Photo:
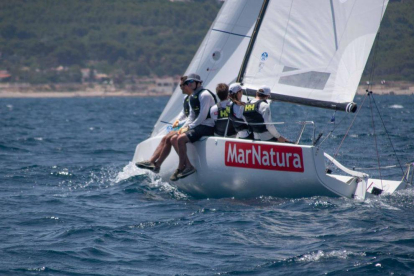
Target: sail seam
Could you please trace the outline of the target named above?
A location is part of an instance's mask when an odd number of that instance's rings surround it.
[[[215,31],[238,36],[242,36],[242,35],[234,33],[233,31],[234,29],[237,25],[237,23],[241,16],[242,12],[240,12],[240,13],[232,27],[231,31],[229,32],[213,28],[215,27],[216,21],[215,21],[211,27],[211,30],[209,38],[211,37],[212,31]],[[227,44],[228,40],[229,40],[230,36],[228,36],[222,47],[221,46],[220,51],[222,51]],[[207,74],[207,75],[204,80],[205,81],[207,81],[209,79],[211,72],[210,70]],[[243,7],[242,10],[242,11],[246,8],[247,2],[245,2]],[[200,64],[200,62],[198,67],[197,65],[197,71],[199,71]],[[216,63],[217,62],[213,62],[215,66]],[[206,46],[207,48],[207,43]],[[203,54],[204,56],[204,51]],[[217,18],[219,18],[218,16]]]
[[[293,6],[293,2],[295,1],[292,1],[291,4],[289,12],[288,20],[286,26],[284,35],[283,39],[283,43],[281,53],[279,60],[279,63],[282,64],[282,58],[284,50],[285,43],[286,39],[287,32],[290,24],[291,14]]]

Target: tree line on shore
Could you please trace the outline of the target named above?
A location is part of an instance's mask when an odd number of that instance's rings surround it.
[[[185,70],[221,6],[221,2],[214,0],[172,1],[164,0],[122,0],[118,1],[102,0],[80,0],[62,1],[46,0],[38,1],[15,0],[0,2],[0,70],[7,70],[13,78],[8,81],[30,83],[74,83],[83,81],[81,69],[84,68],[110,75],[119,85],[140,76],[149,76],[180,75]],[[375,78],[414,81],[414,17],[410,16],[414,11],[414,1],[395,0],[390,2],[382,24],[376,59]],[[373,62],[369,62],[363,77],[369,77]]]

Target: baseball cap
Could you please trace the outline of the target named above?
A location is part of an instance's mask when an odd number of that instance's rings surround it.
[[[271,89],[267,86],[264,85],[260,87],[257,91],[261,94],[265,95],[266,96],[270,96],[271,92]]]
[[[241,83],[232,83],[229,87],[229,92],[230,94],[234,94],[243,89],[243,87],[239,84]]]
[[[192,73],[188,75],[186,81],[190,81],[191,80],[202,83],[203,82],[198,74]]]

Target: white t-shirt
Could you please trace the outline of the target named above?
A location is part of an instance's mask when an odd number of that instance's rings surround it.
[[[278,138],[281,136],[273,124],[266,124],[267,131],[262,133],[258,133],[254,132],[254,137],[256,140],[260,140],[265,141],[272,139],[273,137]],[[272,121],[270,106],[268,103],[264,102],[263,101],[260,105],[258,112],[263,116],[264,122],[265,123],[271,123]],[[258,101],[258,99],[253,99],[250,103],[254,103]]]
[[[183,128],[184,127],[188,126],[191,130],[192,129],[199,125],[204,125],[212,127],[214,127],[214,120],[211,118],[207,118],[208,112],[209,114],[210,109],[215,103],[213,96],[206,90],[199,94],[200,108],[200,112],[198,117],[196,118],[195,112],[192,109],[190,104],[190,113],[187,121],[184,125]],[[195,94],[199,91],[204,89],[203,87],[199,87],[198,89],[194,91],[193,95]]]

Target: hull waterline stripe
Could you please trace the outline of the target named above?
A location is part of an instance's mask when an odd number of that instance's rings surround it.
[[[216,29],[212,29],[212,31],[215,31],[229,34],[233,35],[238,36],[249,38],[251,37],[249,36],[248,36],[240,34],[229,32],[221,30]]]

